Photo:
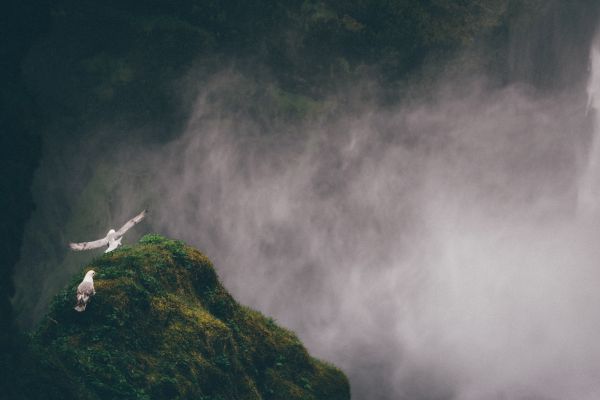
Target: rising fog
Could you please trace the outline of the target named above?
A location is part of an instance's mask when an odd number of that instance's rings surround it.
[[[481,76],[440,76],[427,93],[413,94],[395,106],[382,106],[376,99],[377,85],[360,82],[331,96],[308,121],[289,123],[263,119],[231,104],[249,86],[242,75],[229,71],[194,86],[196,92],[184,130],[167,144],[145,143],[140,132],[114,132],[119,128],[101,127],[83,142],[48,145],[34,186],[39,206],[28,229],[22,261],[17,272],[18,294],[15,301],[25,325],[41,318],[48,300],[92,254],[66,255],[66,241],[96,239],[148,206],[151,214],[124,242],[133,243],[137,235],[153,232],[183,240],[205,252],[212,259],[223,282],[238,301],[258,309],[296,332],[312,354],[336,364],[349,375],[354,399],[595,399],[600,397],[600,267],[600,226],[596,217],[595,160],[595,105],[581,85],[559,92],[539,93],[524,85],[496,86]],[[73,220],[84,218],[84,224],[51,219],[58,208],[68,208]],[[38,249],[46,228],[58,233],[43,252]],[[66,201],[58,207],[52,196]]]

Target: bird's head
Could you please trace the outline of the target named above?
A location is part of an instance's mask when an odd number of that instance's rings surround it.
[[[86,277],[90,277],[90,278],[94,276],[96,275],[94,274],[96,274],[94,270],[90,270],[86,273]]]
[[[115,233],[116,231],[113,229],[111,229],[109,230],[107,235],[111,235]]]

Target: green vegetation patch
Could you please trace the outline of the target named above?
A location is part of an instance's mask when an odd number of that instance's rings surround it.
[[[170,240],[158,235],[146,235],[136,246],[124,247],[95,259],[75,276],[67,287],[55,297],[50,312],[31,339],[32,354],[39,362],[39,376],[47,377],[46,384],[62,389],[61,398],[104,399],[122,398],[139,399],[349,399],[349,384],[344,374],[333,366],[310,357],[303,345],[293,333],[276,325],[273,320],[249,308],[239,305],[220,283],[211,262],[203,254],[179,241]],[[76,288],[88,269],[96,270],[95,285],[97,293],[82,314],[73,310]],[[44,392],[52,399],[52,390]],[[38,390],[45,390],[43,382]]]

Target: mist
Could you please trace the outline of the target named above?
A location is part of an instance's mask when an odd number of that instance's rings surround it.
[[[600,65],[592,62],[589,96],[581,84],[544,95],[524,85],[496,86],[484,76],[440,76],[424,94],[414,92],[398,105],[384,106],[376,100],[379,88],[370,81],[356,82],[332,96],[311,118],[290,123],[261,119],[231,99],[248,88],[243,76],[230,70],[195,84],[186,127],[168,143],[145,143],[138,132],[120,132],[113,126],[102,127],[77,143],[48,144],[34,186],[34,196],[56,201],[40,202],[26,233],[26,242],[16,278],[18,292],[15,303],[25,326],[40,319],[50,298],[91,255],[66,254],[65,241],[93,239],[149,206],[151,215],[124,242],[132,243],[143,233],[156,232],[185,241],[209,255],[226,287],[239,302],[252,306],[296,332],[312,354],[338,365],[349,375],[354,399],[597,399],[600,395],[600,343],[597,338],[600,321],[599,233],[596,158],[597,104],[594,99]],[[53,223],[57,207],[68,208],[72,218],[55,226],[59,236],[41,253],[35,236]]]

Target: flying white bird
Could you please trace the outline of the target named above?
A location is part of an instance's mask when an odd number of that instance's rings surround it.
[[[73,250],[79,251],[98,248],[109,245],[105,252],[106,254],[120,246],[123,235],[131,228],[139,222],[145,217],[147,210],[143,210],[142,212],[127,222],[117,231],[110,229],[105,237],[94,241],[78,243],[70,243],[70,248]]]
[[[83,280],[79,285],[77,289],[77,303],[74,309],[79,312],[83,312],[85,309],[87,304],[92,296],[96,294],[94,287],[93,276],[95,275],[95,271],[91,270],[86,273],[86,274]]]

